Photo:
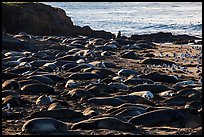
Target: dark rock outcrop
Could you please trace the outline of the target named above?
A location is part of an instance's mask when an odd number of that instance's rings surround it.
[[[70,17],[68,17],[63,9],[58,8],[47,5],[40,3],[31,2],[11,3],[4,2],[3,4],[2,2],[2,29],[8,33],[15,34],[22,32],[25,32],[29,34],[36,35],[64,35],[73,36],[84,35],[92,37],[100,37],[105,39],[109,39],[115,37],[112,33],[98,30],[96,31],[87,26],[82,27],[74,25]]]
[[[161,43],[166,42],[182,43],[186,43],[193,42],[195,40],[200,39],[200,38],[193,36],[189,36],[185,34],[183,35],[172,35],[172,33],[166,32],[160,32],[158,33],[147,34],[141,35],[131,35],[130,40],[136,40],[136,41],[140,40],[144,40],[148,41]]]

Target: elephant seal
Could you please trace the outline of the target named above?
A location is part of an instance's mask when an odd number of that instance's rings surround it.
[[[119,70],[117,74],[120,76],[125,76],[134,75],[138,75],[140,73],[138,71],[126,69],[123,69]]]
[[[154,126],[165,122],[169,122],[179,118],[179,117],[178,113],[177,116],[174,109],[160,109],[162,110],[158,110],[147,112],[137,116],[135,116],[129,120],[129,122],[135,125],[152,126]]]
[[[79,84],[73,80],[68,80],[65,85],[65,88],[74,88],[78,87]]]
[[[20,103],[19,98],[17,98],[12,95],[9,95],[3,98],[2,99],[2,105],[4,106],[8,104],[8,103],[12,106],[16,107],[20,106]]]
[[[100,111],[99,113],[99,109],[98,111],[97,109],[92,107],[89,107],[84,110],[83,111],[83,115],[88,116],[95,116],[99,115]]]
[[[21,89],[20,94],[35,94],[44,93],[47,94],[45,93],[51,94],[55,94],[55,92],[54,88],[51,87],[43,84],[30,84],[23,86]]]
[[[164,100],[163,103],[167,104],[168,105],[173,105],[180,106],[184,105],[188,102],[193,101],[193,98],[187,96],[183,96],[179,95],[178,96],[174,96]]]
[[[30,67],[26,67],[22,66],[22,67],[13,68],[13,69],[7,71],[7,73],[13,73],[18,75],[19,73],[20,75],[30,70],[31,68]]]
[[[102,76],[98,74],[88,73],[89,72],[85,72],[83,73],[74,73],[69,76],[68,75],[68,79],[79,80],[86,80],[97,79],[102,78]]]
[[[175,76],[163,74],[158,72],[153,72],[145,75],[141,75],[138,77],[143,78],[145,78],[150,79],[156,82],[160,82],[171,83],[175,83],[179,81],[174,77]]]
[[[202,107],[202,102],[200,101],[193,101],[186,103],[185,108],[193,109],[200,110]]]
[[[142,60],[144,58],[142,58],[137,54],[136,54],[132,51],[127,51],[123,52],[119,55],[121,58],[134,59],[138,60]]]
[[[100,95],[113,92],[114,90],[112,87],[107,84],[100,83],[98,84],[92,84],[85,87],[85,89],[86,91],[91,93],[92,94],[96,96],[100,96]]]
[[[104,77],[112,76],[116,76],[116,74],[112,71],[108,69],[102,68],[99,68],[92,70],[91,73],[96,74],[98,74]]]
[[[25,85],[37,83],[35,84],[41,84],[41,82],[36,80],[28,79],[24,80],[20,80],[19,83],[21,87],[25,86]]]
[[[153,64],[157,65],[161,65],[166,64],[171,66],[176,63],[173,62],[168,60],[159,59],[155,58],[150,58],[148,59],[143,60],[142,64],[152,64],[153,66]]]
[[[66,95],[63,96],[67,96],[71,98],[68,99],[74,99],[85,98],[89,98],[94,96],[89,92],[85,91],[87,90],[78,89],[74,89],[69,91],[68,92]]]
[[[54,110],[58,109],[67,108],[58,102],[53,102],[53,103],[49,105],[48,110]]]
[[[141,104],[137,104],[133,103],[135,104],[131,103],[125,103],[121,105],[116,107],[113,107],[109,109],[104,113],[107,114],[111,114],[117,112],[121,111],[120,110],[120,109],[129,108],[137,108],[138,112],[139,110],[141,114],[142,113],[146,112],[146,108],[151,107],[148,105]]]
[[[40,75],[32,75],[34,76],[29,76],[28,79],[31,79],[39,81],[42,83],[47,84],[55,84],[55,82],[51,79],[48,77]]]
[[[153,99],[154,97],[154,95],[149,91],[140,91],[136,92],[133,92],[128,95],[135,95],[143,97],[149,99]]]
[[[114,98],[118,98],[123,100],[129,103],[138,103],[153,106],[156,104],[150,100],[147,99],[143,97],[136,95],[117,95],[115,96],[114,97]]]
[[[136,78],[128,78],[124,80],[124,83],[127,84],[135,85],[147,83],[148,84],[154,84],[155,82],[149,79],[141,78],[142,79]]]
[[[22,77],[20,76],[22,75],[8,72],[2,72],[2,80],[7,80],[15,78],[17,78]]]
[[[99,97],[95,98],[92,98],[88,99],[87,103],[88,101],[88,103],[92,103],[96,105],[103,105],[116,106],[120,105],[126,102],[126,101],[123,100],[118,98],[106,97]]]
[[[135,92],[138,91],[148,91],[148,90],[152,92],[153,93],[159,93],[165,91],[170,90],[170,88],[164,85],[160,84],[142,84],[144,85],[132,86],[134,87],[129,87],[130,90]]]
[[[2,93],[2,98],[6,97],[7,96],[11,95],[16,98],[20,98],[20,94],[18,93],[14,90],[3,90]]]
[[[112,117],[101,117],[103,118],[90,119],[78,122],[78,123],[73,124],[71,128],[72,130],[79,129],[80,129],[80,128],[85,130],[98,129],[108,129],[112,130],[127,131],[131,131],[137,128],[132,124],[127,122],[124,122],[116,118]]]
[[[176,83],[171,87],[176,89],[179,90],[183,88],[183,87],[187,85],[192,85],[196,83],[193,81],[181,81]]]
[[[142,108],[138,107],[132,107],[134,106],[125,108],[124,107],[122,108],[120,108],[116,110],[109,114],[116,115],[118,115],[122,116],[127,119],[128,118],[138,115],[142,114],[141,110],[142,112]]]
[[[112,82],[108,84],[110,86],[117,91],[119,91],[128,90],[128,86],[122,83],[116,82]]]
[[[8,89],[6,90],[10,89],[14,89],[13,90],[21,88],[20,87],[20,86],[19,82],[13,79],[9,79],[11,80],[6,80],[2,85],[2,89],[4,90]]]
[[[48,105],[52,103],[53,101],[53,99],[49,96],[45,95],[41,95],[41,96],[37,98],[36,103],[36,105]]]
[[[187,128],[192,127],[190,128],[198,127],[202,125],[202,117],[196,114],[192,111],[188,109],[173,109],[169,108],[167,109],[161,109],[144,113],[140,115],[136,116],[135,116],[129,120],[129,122],[135,125],[137,125],[148,126],[148,127],[161,125],[177,127],[183,127],[181,128],[189,127]]]
[[[34,112],[30,114],[29,118],[33,118],[44,117],[50,117],[58,119],[70,119],[79,118],[83,117],[83,114],[80,112],[75,111],[71,109],[65,108],[61,109],[49,110],[44,111]]]
[[[22,127],[22,132],[34,133],[38,133],[42,134],[43,133],[47,133],[61,131],[61,132],[69,130],[68,129],[68,125],[65,123],[59,120],[54,119],[49,117],[43,117],[41,118],[35,118],[27,121]]]

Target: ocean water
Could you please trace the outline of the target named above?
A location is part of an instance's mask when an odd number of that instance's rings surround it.
[[[52,6],[61,8],[65,10],[67,15],[72,19],[74,25],[81,26],[89,26],[95,30],[103,30],[111,32],[115,34],[119,31],[124,35],[129,36],[133,34],[146,34],[158,32],[171,32],[174,34],[186,34],[195,36],[202,37],[202,2],[42,2]]]

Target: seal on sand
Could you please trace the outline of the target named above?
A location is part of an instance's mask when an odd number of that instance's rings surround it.
[[[135,92],[128,94],[131,95],[136,95],[141,96],[145,98],[150,99],[154,98],[154,95],[149,91],[137,91],[139,92]]]
[[[132,86],[134,87],[129,87],[130,90],[135,92],[136,91],[148,91],[149,90],[153,93],[158,93],[169,90],[171,89],[166,86],[161,84],[142,84],[144,85]]]
[[[156,82],[162,82],[171,83],[175,83],[179,81],[174,77],[175,76],[163,74],[158,72],[153,72],[145,75],[141,75],[138,77],[143,78],[145,78],[150,79]]]
[[[32,75],[34,76],[29,76],[28,79],[32,79],[42,82],[40,83],[49,84],[54,84],[55,82],[49,78],[45,76],[39,75]]]
[[[160,109],[162,110],[158,110],[147,112],[137,116],[135,116],[129,120],[129,122],[135,125],[152,126],[153,126],[163,123],[173,121],[174,119],[178,119],[182,116],[178,116],[180,115],[176,113],[176,110],[172,109]]]
[[[135,125],[152,126],[157,126],[161,124],[164,125],[169,125],[175,127],[196,127],[201,126],[202,121],[201,117],[194,114],[194,112],[193,112],[188,109],[173,109],[167,108],[169,109],[161,109],[144,113],[140,115],[136,116],[135,116],[129,120],[129,122]],[[192,125],[189,124],[191,123]]]
[[[2,88],[3,90],[6,89],[13,89],[13,90],[21,88],[20,87],[19,82],[13,79],[9,79],[11,80],[7,80],[2,84]]]
[[[71,128],[72,130],[81,128],[82,129],[90,130],[91,129],[108,129],[112,130],[127,131],[131,131],[137,128],[132,124],[127,122],[124,122],[116,118],[110,117],[104,117],[102,118],[90,119],[78,122],[78,123],[73,124]]]
[[[158,59],[154,58],[156,59],[150,58],[148,59],[143,60],[142,64],[152,64],[153,66],[153,64],[157,65],[161,65],[166,64],[171,66],[176,63],[173,62],[168,60]]]
[[[24,124],[22,128],[22,132],[37,133],[45,133],[50,132],[63,131],[67,131],[68,129],[68,127],[66,123],[62,122],[62,121],[47,117],[43,117],[41,118],[35,118],[28,121]]]
[[[96,98],[92,98],[88,99],[87,103],[88,101],[88,103],[92,103],[96,105],[96,104],[99,105],[104,105],[117,106],[122,104],[126,102],[126,101],[123,100],[118,98],[104,97],[100,97]]]
[[[123,100],[129,103],[137,103],[146,104],[152,106],[154,106],[156,104],[150,100],[147,99],[143,97],[136,95],[117,95],[115,96],[114,97],[114,98],[118,98]]]
[[[83,73],[74,73],[69,76],[68,79],[79,80],[88,80],[102,78],[102,76],[98,74],[88,73],[89,72],[85,72]]]
[[[50,117],[58,119],[66,119],[79,118],[83,117],[83,114],[80,112],[75,111],[67,108],[63,108],[63,109],[50,110],[46,111],[41,111],[32,113],[29,117],[31,118],[44,117]]]
[[[45,93],[46,94],[47,93],[52,94],[56,93],[55,92],[54,88],[51,87],[43,84],[30,84],[23,86],[21,89],[20,95],[21,94],[32,94]]]
[[[92,94],[96,96],[100,96],[100,95],[113,92],[114,90],[112,87],[107,84],[100,83],[98,84],[92,84],[85,87],[85,89],[86,91],[91,93]]]

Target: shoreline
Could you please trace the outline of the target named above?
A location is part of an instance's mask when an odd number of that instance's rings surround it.
[[[94,29],[100,29],[104,27],[104,31],[109,31],[115,34],[120,31],[126,35],[142,34],[157,33],[160,31],[167,32],[171,32],[175,35],[179,34],[185,34],[195,36],[194,34],[202,35],[202,29],[201,24],[202,26],[201,13],[201,3],[195,4],[195,5],[199,6],[194,9],[193,8],[194,3],[190,4],[183,3],[169,3],[169,7],[167,3],[159,3],[155,4],[149,3],[140,3],[134,2],[130,4],[124,2],[124,4],[113,3],[109,4],[105,2],[103,3],[98,3],[96,6],[95,3],[74,3],[63,3],[45,3],[53,6],[54,7],[59,7],[65,10],[68,15],[73,18],[74,23],[80,26],[88,25]],[[94,16],[99,15],[103,18],[100,23],[100,17]],[[156,15],[163,16],[158,20]],[[80,11],[84,12],[84,15],[76,9],[81,9]],[[102,17],[106,15],[109,18],[104,18]],[[191,6],[190,7],[184,10],[187,6]],[[106,11],[102,14],[104,8]],[[194,12],[198,13],[197,15],[193,14]],[[154,11],[154,9],[155,8],[158,10]],[[108,21],[112,19],[114,21]],[[120,18],[116,17],[120,16]],[[91,10],[88,9],[91,8]],[[95,15],[92,12],[93,11]]]

